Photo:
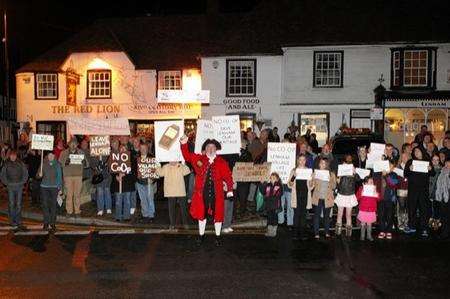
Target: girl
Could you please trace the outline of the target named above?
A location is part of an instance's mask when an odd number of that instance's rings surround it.
[[[352,230],[352,208],[358,205],[357,199],[355,195],[355,185],[357,180],[359,176],[353,172],[355,174],[348,176],[342,176],[337,179],[338,183],[338,193],[336,197],[335,202],[338,207],[338,211],[336,227],[336,235],[341,235],[342,229],[342,221],[344,209],[346,213],[346,235],[351,238]],[[348,164],[352,165],[353,163],[352,155],[348,154],[344,156],[344,164]]]
[[[363,184],[359,189],[356,195],[359,203],[359,210],[357,218],[361,223],[361,233],[360,240],[364,242],[366,232],[367,230],[367,238],[369,241],[373,241],[372,234],[372,223],[376,222],[376,217],[377,203],[379,200],[379,194],[377,193],[373,196],[364,194],[364,186],[375,186],[374,182],[372,177],[366,177]]]
[[[431,159],[431,163],[435,173],[434,175],[430,175],[429,186],[429,196],[431,203],[432,210],[431,217],[429,221],[429,226],[434,230],[439,229],[441,225],[440,218],[440,203],[436,201],[436,193],[437,181],[442,169],[439,156],[438,154],[434,154]]]
[[[329,172],[329,181],[320,180],[315,177],[312,182],[313,182],[312,204],[314,208],[314,221],[313,219],[315,239],[319,239],[319,226],[321,214],[323,213],[325,235],[326,239],[330,237],[329,230],[330,216],[330,212],[334,204],[334,190],[336,187],[336,177],[334,173],[330,171],[328,159],[321,157],[319,160],[319,170],[325,171]]]
[[[407,226],[408,222],[407,202],[408,186],[408,180],[403,177],[399,177],[399,185],[397,191],[397,223],[399,231],[404,231]],[[400,160],[397,166],[400,169],[404,171],[407,161],[411,158],[408,152],[404,151],[400,156]]]
[[[382,181],[381,181],[383,193],[383,199],[380,203],[379,208],[379,218],[380,232],[377,239],[392,239],[393,215],[393,210],[397,200],[396,190],[399,183],[399,179],[396,173],[393,171],[395,167],[395,163],[393,160],[389,160],[390,171],[389,173],[383,172],[382,175]]]
[[[294,210],[294,225],[296,229],[296,235],[294,236],[294,240],[307,240],[306,229],[306,214],[307,210],[308,202],[310,198],[310,187],[309,180],[301,179],[296,179],[296,170],[308,169],[307,165],[306,167],[307,159],[304,154],[300,154],[297,159],[297,167],[291,171],[290,178],[288,185],[291,189],[291,205]]]
[[[269,182],[263,183],[259,186],[260,190],[264,197],[264,207],[266,211],[267,215],[267,231],[265,235],[267,237],[275,237],[277,233],[277,228],[278,218],[277,213],[280,208],[281,204],[281,198],[283,191],[283,186],[280,178],[278,174],[275,172],[270,175]]]

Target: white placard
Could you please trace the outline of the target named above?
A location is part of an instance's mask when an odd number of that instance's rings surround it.
[[[239,154],[241,146],[241,141],[240,120],[239,115],[231,115],[229,116],[222,116],[212,117],[213,126],[214,130],[214,136],[217,141],[221,144],[222,149],[217,154]]]
[[[375,156],[376,155],[384,155],[385,151],[385,144],[377,143],[371,143],[370,146],[370,153]]]
[[[119,118],[99,119],[75,117],[67,118],[67,125],[69,134],[74,135],[130,135],[129,122],[127,118]]]
[[[316,169],[315,171],[314,169],[314,178],[323,181],[329,181],[330,179],[330,172],[327,170],[320,170]]]
[[[54,142],[54,137],[53,135],[49,135],[33,134],[32,137],[32,142],[31,147],[32,149],[41,150],[47,150],[51,151],[53,150]]]
[[[404,170],[399,168],[396,168],[392,171],[395,173],[399,176],[402,177],[404,177]]]
[[[382,160],[380,161],[375,161],[373,165],[373,168],[374,172],[384,172],[382,171],[389,172],[390,170],[389,161],[387,160]]]
[[[271,162],[271,172],[275,172],[278,173],[283,183],[286,184],[288,183],[290,172],[295,168],[296,150],[296,144],[288,143],[274,143],[268,142],[268,151],[267,162]]]
[[[156,121],[154,124],[155,134],[155,138],[154,142],[155,146],[155,154],[157,162],[165,162],[184,161],[183,157],[181,152],[179,139],[184,133],[184,125],[183,121]],[[163,139],[163,134],[165,136]]]
[[[84,160],[84,154],[69,154],[70,164],[73,165],[81,165],[83,160]]]
[[[412,164],[413,168],[413,170],[411,171],[415,172],[428,173],[429,169],[428,171],[429,162],[427,161],[413,160]]]
[[[201,148],[203,144],[207,139],[211,139],[215,137],[214,136],[213,122],[209,120],[205,120],[199,119],[197,122],[197,127],[195,141],[195,153],[201,153]]]
[[[352,176],[354,173],[354,168],[353,164],[342,164],[338,165],[338,177],[347,176]]]
[[[367,185],[363,185],[363,190],[362,194],[363,196],[372,197],[377,197],[376,186],[374,185],[369,185],[365,184]]]
[[[363,179],[370,175],[370,171],[371,172],[369,169],[357,168],[356,167],[355,171],[361,179]]]
[[[296,179],[299,180],[311,180],[312,178],[312,174],[313,170],[310,168],[297,168],[296,171]]]

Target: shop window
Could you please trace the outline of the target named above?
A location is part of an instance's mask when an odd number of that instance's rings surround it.
[[[240,115],[240,127],[241,131],[247,131],[248,128],[254,129],[254,115]]]
[[[87,90],[88,98],[93,99],[110,99],[112,95],[111,92],[111,70],[87,70]]]
[[[35,99],[58,99],[58,73],[35,73]]]
[[[227,96],[256,96],[256,59],[251,59],[249,60],[227,60],[226,63],[227,66],[226,93]]]
[[[319,147],[323,145],[328,141],[329,137],[329,113],[307,113],[303,114],[299,114],[300,128],[301,135],[305,135],[308,129],[310,129],[312,133],[316,133],[316,138],[318,142]]]
[[[385,124],[384,128],[385,132],[385,138],[387,142],[394,144],[395,147],[400,148],[405,141],[405,119],[403,111],[400,109],[385,109],[385,116],[384,120]]]
[[[181,90],[182,88],[182,72],[180,71],[158,71],[158,89],[161,90]]]
[[[314,70],[313,87],[343,87],[343,51],[337,52],[314,52]]]
[[[51,135],[55,136],[55,141],[58,139],[63,139],[61,140],[67,141],[66,136],[66,123],[64,122],[43,121],[41,122],[37,122],[36,127],[37,125],[37,132],[38,134]]]
[[[428,112],[427,117],[427,122],[428,130],[432,133],[434,138],[434,142],[438,145],[440,145],[445,135],[445,132],[447,128],[447,115],[445,111],[440,109],[433,109]]]
[[[415,137],[420,131],[421,126],[425,124],[425,114],[423,110],[419,109],[411,109],[413,110],[409,110],[406,114],[405,129],[405,142],[409,142],[409,143],[413,141]]]

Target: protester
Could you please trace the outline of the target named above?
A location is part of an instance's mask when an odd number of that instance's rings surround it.
[[[396,162],[391,159],[389,162],[390,171],[388,173],[384,172],[382,174],[382,180],[383,190],[382,199],[379,204],[378,211],[380,231],[378,235],[378,239],[383,239],[385,238],[389,240],[392,239],[393,218],[394,208],[397,202],[397,191],[398,185],[400,181],[396,173],[393,171],[396,166]]]
[[[319,158],[319,170],[324,171],[328,171],[329,175],[329,179],[328,181],[317,179],[319,178],[314,177],[313,182],[312,203],[314,211],[314,216],[313,220],[314,228],[314,233],[315,239],[320,239],[319,231],[319,227],[321,215],[322,215],[324,223],[325,237],[328,238],[330,237],[329,231],[330,223],[330,214],[331,210],[334,205],[334,191],[336,187],[336,177],[334,173],[330,171],[328,159],[323,157]]]
[[[278,134],[278,128],[276,127],[274,127],[272,131],[273,137],[273,142],[280,142],[281,140],[280,141],[280,136]]]
[[[55,158],[59,160],[61,154],[65,149],[64,143],[63,139],[60,138],[56,140],[56,146],[54,148],[53,152],[55,156]]]
[[[248,213],[247,207],[248,197],[250,189],[250,182],[236,182],[236,192],[237,198],[239,205],[239,210],[240,216],[244,216]],[[247,149],[247,141],[243,140],[241,142],[240,156],[239,154],[238,162],[245,162],[247,163],[252,162],[252,156],[248,150]]]
[[[278,174],[275,172],[271,174],[268,182],[263,182],[259,187],[260,191],[264,198],[264,208],[267,215],[267,231],[265,235],[267,237],[276,237],[277,233],[277,225],[278,221],[277,216],[277,212],[280,208],[282,192],[282,183],[280,178]]]
[[[436,194],[435,198],[436,202],[440,203],[440,214],[442,226],[442,229],[440,237],[443,239],[447,239],[449,237],[450,229],[450,185],[450,158],[446,160],[445,165],[440,174],[437,181],[436,186]]]
[[[39,153],[35,150],[30,150],[26,157],[24,161],[28,168],[29,181],[28,186],[29,193],[31,194],[31,205],[38,206],[40,202],[40,186],[41,182],[38,176],[38,172],[40,167],[41,162],[41,158]]]
[[[314,160],[312,155],[308,151],[308,146],[307,142],[305,142],[300,138],[297,142],[297,157],[301,156],[299,155],[304,155],[306,160],[306,167],[311,168],[313,168]]]
[[[92,163],[93,163],[94,173],[92,181],[93,185],[95,189],[97,208],[97,215],[102,217],[105,213],[108,214],[112,214],[112,207],[111,184],[111,177],[110,170],[108,165],[110,158],[109,156],[97,156],[99,157],[94,157]],[[116,153],[118,150],[118,141],[110,141],[113,148],[113,151],[116,146]]]
[[[426,125],[422,125],[420,131],[415,137],[414,142],[418,144],[421,144],[423,142],[424,136],[424,135],[428,133],[428,127]]]
[[[373,241],[372,232],[372,225],[376,220],[377,216],[376,214],[377,208],[377,204],[380,199],[380,195],[376,191],[375,185],[372,177],[369,176],[365,178],[362,186],[358,190],[356,194],[357,199],[359,204],[359,210],[357,218],[361,223],[361,229],[360,240],[364,242],[367,232],[367,240]],[[375,189],[375,194],[364,194],[364,186],[370,186]]]
[[[408,194],[408,180],[404,177],[400,177],[399,185],[397,191],[397,226],[400,231],[404,231],[408,224],[407,198]],[[409,154],[406,151],[401,154],[399,163],[398,163],[397,167],[404,172],[406,164],[410,158]]]
[[[13,229],[23,229],[21,216],[22,208],[23,188],[28,179],[28,173],[27,169],[25,165],[22,161],[18,159],[17,152],[16,150],[11,150],[9,153],[9,158],[5,162],[1,171],[0,178],[2,183],[6,186],[8,194],[8,208],[9,222]]]
[[[178,202],[181,212],[182,224],[185,229],[188,229],[187,203],[186,200],[186,189],[184,177],[190,173],[190,169],[185,165],[179,162],[170,162],[157,169],[157,175],[164,178],[164,195],[168,201],[168,205],[170,224],[169,229],[174,230],[176,226],[176,205]]]
[[[42,208],[44,216],[44,220],[43,229],[46,230],[56,231],[56,220],[57,200],[58,194],[62,189],[62,168],[59,162],[55,159],[55,155],[49,152],[43,162],[42,171],[39,175],[41,179],[40,192],[41,192]]]
[[[441,224],[440,217],[440,203],[436,201],[437,181],[442,169],[439,156],[438,154],[434,154],[431,159],[431,164],[434,170],[434,174],[430,174],[429,181],[429,197],[431,204],[431,215],[429,223],[430,228],[435,230],[439,229]]]
[[[314,133],[313,132],[310,136],[309,142],[308,142],[312,149],[312,152],[316,154],[319,153],[319,147],[318,142],[316,138],[316,134]]]
[[[144,223],[151,223],[155,215],[154,193],[155,193],[153,180],[149,178],[144,178],[140,177],[138,172],[138,174],[135,187],[140,199],[141,207],[141,211]],[[142,160],[146,160],[154,158],[149,153],[149,149],[147,144],[139,144],[139,152],[135,153],[136,157],[134,163],[138,163]],[[183,196],[185,201],[186,193],[184,179],[182,175],[183,180],[182,184],[184,192]],[[170,179],[166,178],[164,181],[165,184],[164,189],[165,194],[166,192],[166,181]],[[133,204],[131,204],[131,208],[133,208]],[[176,184],[179,184],[178,180]],[[170,197],[174,197],[173,195]]]
[[[325,143],[322,147],[320,152],[317,156],[314,161],[314,169],[319,169],[319,162],[321,161],[321,157],[327,159],[329,168],[332,172],[336,173],[338,164],[336,159],[334,159],[331,149],[331,145],[329,143]]]

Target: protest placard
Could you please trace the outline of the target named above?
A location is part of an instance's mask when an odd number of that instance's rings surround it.
[[[369,169],[357,168],[356,167],[355,171],[361,179],[363,179],[370,175],[370,171],[371,172]]]
[[[283,183],[286,184],[288,181],[290,172],[295,168],[296,150],[296,144],[288,143],[270,143],[269,141],[268,146],[267,162],[271,162],[271,172],[275,172],[278,173]]]
[[[268,181],[270,174],[271,164],[269,163],[260,164],[256,164],[244,162],[236,162],[233,171],[233,180],[236,182],[255,182]]]
[[[84,154],[69,154],[70,165],[81,165],[84,159]]]
[[[91,156],[109,156],[110,154],[110,136],[91,136],[90,139],[90,152]]]
[[[46,150],[53,151],[54,141],[54,137],[53,135],[49,135],[33,134],[32,137],[32,141],[31,148],[37,150]]]
[[[389,172],[390,170],[389,161],[387,160],[382,160],[380,161],[375,161],[373,165],[373,171],[376,172]]]
[[[377,143],[371,143],[370,146],[370,153],[375,156],[380,156],[384,155],[385,151],[385,144]]]
[[[338,177],[347,176],[352,176],[354,173],[354,168],[353,164],[342,164],[338,165]]]
[[[377,197],[376,186],[374,185],[369,185],[365,184],[364,186],[363,184],[363,190],[362,194],[363,196],[372,197]]]
[[[297,168],[296,171],[296,179],[299,180],[311,180],[312,178],[312,169],[308,168]]]
[[[222,149],[217,154],[236,154],[240,153],[241,142],[240,119],[238,115],[230,115],[228,116],[222,116],[212,117],[213,126],[214,132],[214,137],[221,145]]]
[[[155,135],[154,133],[155,141],[155,154],[157,162],[169,162],[184,161],[183,157],[181,152],[179,139],[184,133],[184,121],[156,121],[154,124]]]
[[[157,162],[155,158],[147,157],[139,157],[137,160],[137,175],[139,179],[157,179],[160,177],[156,174],[156,170],[159,166],[160,168],[160,163]]]
[[[399,176],[402,177],[404,177],[404,170],[399,168],[396,168],[392,171],[395,173]]]
[[[201,119],[197,121],[197,127],[195,141],[195,153],[201,153],[201,148],[204,142],[208,139],[213,139],[214,135],[213,122],[209,120],[203,120]]]
[[[126,152],[117,153],[111,152],[109,161],[110,169],[112,173],[121,173],[128,174],[131,170],[130,152],[128,151],[124,151]]]
[[[428,172],[429,162],[427,161],[413,160],[412,164],[413,168],[413,172],[429,173]]]
[[[130,135],[129,122],[127,118],[117,118],[101,119],[97,119],[78,117],[69,117],[67,121],[68,132],[72,135]]]
[[[314,170],[314,178],[318,180],[325,181],[329,181],[330,179],[330,172],[327,170],[321,170],[318,169]]]

